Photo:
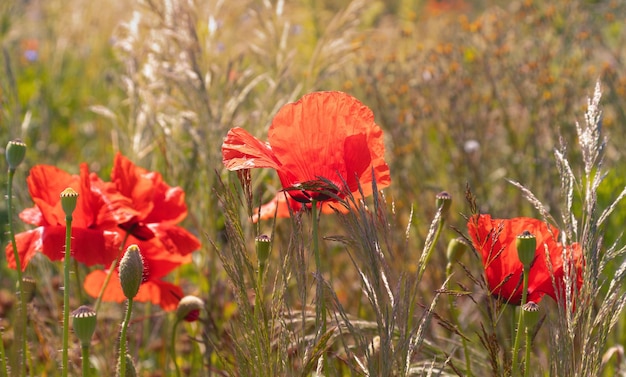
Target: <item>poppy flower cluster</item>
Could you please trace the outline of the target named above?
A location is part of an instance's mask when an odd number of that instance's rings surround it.
[[[526,230],[535,236],[536,244],[535,255],[530,268],[527,300],[537,303],[546,295],[551,296],[556,302],[564,293],[564,251],[568,252],[576,269],[576,283],[578,287],[582,284],[582,257],[580,245],[576,243],[569,245],[564,245],[557,241],[559,230],[538,219],[522,217],[510,219],[492,219],[490,215],[482,214],[472,216],[469,220],[467,226],[474,247],[481,256],[490,293],[505,302],[514,305],[520,305],[522,298],[522,286],[523,266],[519,259],[516,246],[516,238]]]
[[[262,214],[272,215],[278,205],[278,215],[289,215],[287,205],[291,205],[293,211],[310,205],[313,200],[332,203],[334,196],[341,198],[350,193],[367,196],[373,194],[373,181],[379,190],[391,184],[389,169],[384,160],[384,149],[383,132],[375,122],[372,111],[355,98],[345,93],[336,91],[309,93],[296,102],[287,104],[280,109],[270,125],[267,143],[262,142],[241,128],[234,128],[229,131],[222,146],[223,164],[231,171],[255,168],[270,168],[276,170],[284,190],[290,195],[286,200],[283,193],[279,194],[265,211],[261,209]],[[295,203],[301,203],[300,208]]]
[[[62,208],[59,194],[66,188],[70,187],[78,193],[77,205],[73,214],[71,256],[86,266],[110,266],[114,260],[120,258],[125,245],[138,244],[147,267],[137,301],[151,301],[167,310],[175,309],[178,301],[183,295],[180,288],[161,280],[177,267],[190,261],[190,253],[200,248],[200,242],[194,235],[178,225],[187,215],[184,192],[180,188],[167,185],[159,173],[148,171],[133,164],[129,159],[118,153],[115,158],[110,182],[105,182],[89,170],[87,164],[80,164],[80,175],[74,175],[50,165],[37,165],[32,168],[27,179],[28,188],[35,205],[21,212],[19,216],[21,220],[36,227],[16,235],[16,243],[23,271],[38,252],[54,261],[63,259],[65,255],[65,214]],[[84,287],[89,295],[97,296],[104,282],[105,271],[91,271],[85,280]],[[111,279],[103,297],[103,301],[123,301],[124,297],[118,279]],[[10,243],[5,249],[9,267],[17,268]]]

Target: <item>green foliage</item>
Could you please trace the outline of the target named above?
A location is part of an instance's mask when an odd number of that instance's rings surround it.
[[[572,241],[584,241],[604,258],[596,259],[599,282],[583,297],[602,314],[623,309],[623,289],[616,285],[622,279],[624,204],[615,200],[624,187],[626,127],[626,73],[623,69],[626,5],[619,1],[442,1],[446,4],[466,4],[439,11],[432,1],[168,1],[162,0],[93,2],[85,0],[26,2],[14,0],[0,3],[0,134],[5,141],[20,137],[30,147],[21,171],[41,162],[75,170],[85,160],[95,172],[106,172],[113,152],[119,150],[139,164],[162,173],[167,181],[184,188],[189,209],[188,228],[204,237],[204,249],[194,254],[194,263],[171,277],[208,304],[198,323],[186,325],[173,350],[184,369],[234,375],[310,375],[319,367],[332,375],[425,375],[430,371],[447,375],[464,374],[468,351],[475,376],[508,374],[514,310],[489,298],[476,253],[464,253],[445,274],[447,242],[465,232],[465,215],[472,211],[462,201],[469,185],[480,210],[501,217],[529,216],[556,219]],[[240,125],[261,139],[279,107],[313,90],[345,90],[371,107],[386,135],[386,158],[392,173],[392,186],[368,205],[358,203],[347,217],[325,216],[320,221],[322,276],[314,276],[309,248],[312,227],[307,215],[252,224],[247,217],[281,188],[272,171],[254,172],[242,186],[222,169],[220,147],[228,129]],[[590,309],[568,323],[563,307],[544,302],[534,341],[538,375],[580,372],[577,359],[592,338],[604,347],[587,350],[586,369],[606,376],[626,370],[611,358],[626,341],[626,316],[620,314],[613,329],[601,317],[595,331],[564,340],[571,354],[548,358],[550,335],[546,323],[565,334],[573,322],[588,330],[599,314]],[[50,284],[40,284],[29,308],[29,336],[41,339],[40,347],[30,349],[34,376],[58,372],[59,266],[35,257],[26,273]],[[147,305],[135,303],[136,318],[127,344],[139,374],[171,370],[168,346],[161,341],[172,328],[174,318]],[[610,136],[594,172],[608,172],[594,189],[597,211],[588,211],[585,184],[595,176],[586,170],[575,123],[584,124],[585,101],[597,80],[603,89],[601,134]],[[119,308],[105,304],[92,347],[92,362],[99,375],[113,375]],[[439,243],[431,243],[430,220],[438,215],[433,197],[445,188],[454,200]],[[272,248],[263,277],[259,277],[254,258],[254,238],[260,234],[272,234]],[[11,318],[16,303],[3,297],[14,288],[13,273],[2,263],[0,277],[2,318]],[[15,207],[19,210],[33,206],[25,186],[25,171],[15,176]],[[612,205],[613,210],[594,234],[586,235],[567,220],[573,216],[590,227]],[[325,333],[314,327],[318,300],[325,300],[330,325]],[[70,367],[79,372],[79,354],[70,354]],[[568,199],[564,177],[571,177],[575,188]],[[318,279],[323,279],[323,297],[313,298]],[[79,265],[75,275],[77,282],[89,272]],[[7,218],[3,203],[0,207],[2,229]],[[441,295],[452,297],[450,306],[442,304]],[[594,301],[590,292],[609,299]],[[72,297],[73,304],[83,304],[81,297]],[[604,354],[609,362],[597,364]]]

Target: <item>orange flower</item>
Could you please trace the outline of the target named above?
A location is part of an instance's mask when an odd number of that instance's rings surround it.
[[[316,92],[304,96],[299,101],[283,106],[276,115],[269,129],[268,143],[263,143],[241,128],[234,128],[229,131],[222,146],[223,162],[227,169],[234,170],[257,168],[271,168],[276,170],[283,186],[293,199],[302,203],[307,203],[314,199],[320,201],[332,200],[328,193],[328,181],[340,191],[334,193],[341,197],[347,192],[358,193],[359,185],[366,196],[372,194],[372,182],[375,178],[378,189],[386,187],[391,183],[389,169],[384,160],[384,147],[382,130],[375,123],[372,111],[352,96],[341,92]]]
[[[201,245],[198,239],[185,229],[177,225],[187,216],[187,207],[185,201],[185,192],[179,187],[170,187],[158,172],[153,172],[137,166],[131,161],[118,152],[115,157],[113,169],[111,173],[111,182],[103,183],[99,186],[105,194],[105,198],[109,197],[116,198],[122,195],[127,198],[126,202],[115,205],[110,203],[111,210],[118,222],[120,228],[141,240],[158,239],[162,247],[171,252],[186,255],[198,249]]]
[[[16,240],[22,268],[25,269],[30,260],[39,251],[53,261],[63,259],[65,247],[65,213],[61,207],[60,193],[66,188],[71,187],[79,194],[76,208],[73,214],[72,233],[72,257],[88,266],[99,264],[108,265],[117,255],[122,240],[117,231],[116,221],[109,210],[107,203],[118,203],[125,200],[119,193],[113,193],[106,199],[93,187],[101,181],[94,173],[89,174],[87,164],[80,164],[80,175],[73,175],[53,166],[43,165],[34,166],[30,171],[27,181],[30,194],[36,206],[23,210],[19,216],[26,223],[36,226],[37,228],[17,234]],[[5,250],[9,267],[16,268],[12,247],[10,243]]]
[[[490,215],[474,215],[468,222],[468,231],[476,250],[480,253],[485,270],[485,274],[491,294],[510,304],[521,305],[523,266],[518,257],[516,246],[516,237],[527,230],[535,236],[537,245],[534,259],[530,269],[528,289],[528,301],[539,302],[545,294],[556,300],[563,294],[564,284],[563,257],[564,246],[557,241],[559,230],[539,220],[535,219],[522,217],[510,219],[492,219]],[[567,247],[573,258],[577,269],[577,283],[579,287],[582,282],[581,255],[580,246],[575,243]],[[549,254],[549,266],[547,262],[546,249]],[[553,284],[552,275],[557,286]]]

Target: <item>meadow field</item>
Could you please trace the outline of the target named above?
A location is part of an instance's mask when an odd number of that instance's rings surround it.
[[[6,0],[0,2],[0,129],[7,162],[0,213],[4,253],[0,253],[0,376],[626,376],[626,267],[624,231],[626,206],[626,3],[618,0],[545,1],[537,0],[240,0],[108,0]]]

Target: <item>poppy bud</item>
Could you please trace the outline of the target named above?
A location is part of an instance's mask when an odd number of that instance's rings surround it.
[[[518,235],[516,239],[516,246],[519,260],[523,265],[525,269],[529,269],[534,259],[536,248],[536,239],[534,235],[529,232],[530,231],[525,230],[522,234]]]
[[[204,302],[199,298],[195,296],[189,295],[181,299],[176,310],[176,315],[178,320],[184,320],[188,322],[196,321],[199,317],[200,311],[204,306]]]
[[[71,218],[77,204],[77,199],[79,195],[74,189],[68,187],[60,193],[62,207],[67,218]]]
[[[452,200],[451,196],[448,192],[444,191],[443,191],[436,195],[436,205],[438,209],[441,208],[441,212],[443,219],[447,218],[448,213],[451,206],[451,200]]]
[[[265,235],[261,235],[256,237],[255,241],[257,256],[259,263],[264,265],[267,260],[269,256],[271,245],[271,240],[269,236]]]
[[[139,247],[136,245],[131,245],[127,248],[126,252],[120,262],[119,269],[119,277],[124,295],[129,299],[133,299],[137,294],[143,279],[143,271],[144,267],[142,258]]]
[[[449,263],[458,262],[462,256],[469,247],[463,238],[455,238],[450,240],[447,249],[447,259]]]
[[[5,153],[7,162],[9,166],[9,170],[15,171],[24,159],[26,150],[26,144],[19,139],[15,139],[8,142]]]
[[[82,346],[88,346],[95,331],[96,325],[97,324],[96,313],[94,310],[87,306],[83,305],[78,308],[71,313],[72,317],[72,326],[75,334],[80,341]]]

